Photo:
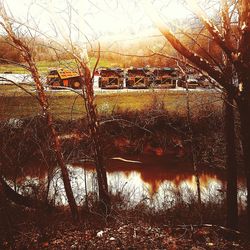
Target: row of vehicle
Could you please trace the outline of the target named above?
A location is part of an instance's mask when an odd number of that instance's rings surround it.
[[[144,88],[167,88],[186,87],[187,83],[189,88],[203,87],[207,87],[204,81],[199,80],[193,77],[185,79],[181,78],[179,73],[177,69],[173,68],[166,67],[162,68],[131,68],[127,69],[115,68],[103,68],[103,67],[96,70],[95,75],[98,79],[98,87],[104,89],[112,89],[133,88],[137,89]],[[59,69],[54,69],[50,71],[47,77],[47,84],[53,88],[68,87],[75,89],[80,89],[84,81],[83,77],[79,74],[70,70],[61,68]]]
[[[175,88],[178,80],[178,75],[176,69],[172,68],[156,68],[152,69],[148,68],[131,68],[124,70],[117,68],[102,68],[98,70],[99,80],[99,87],[105,89],[110,89],[117,88],[117,89],[126,87],[127,88],[143,88],[156,87]]]

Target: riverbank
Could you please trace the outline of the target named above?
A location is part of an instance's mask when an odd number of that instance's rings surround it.
[[[204,106],[188,121],[186,117],[166,110],[155,98],[150,106],[137,111],[126,110],[113,112],[112,114],[103,112],[99,118],[102,137],[100,142],[104,151],[112,200],[112,211],[108,216],[100,215],[97,207],[98,195],[94,167],[90,163],[93,159],[93,150],[86,119],[70,120],[55,120],[55,126],[62,144],[62,150],[68,166],[73,189],[81,216],[81,222],[77,225],[72,224],[68,209],[60,174],[58,170],[44,118],[40,116],[30,118],[5,120],[0,123],[0,147],[1,173],[13,189],[24,195],[50,204],[37,210],[13,204],[8,197],[2,197],[0,215],[1,243],[4,249],[47,249],[82,249],[160,249],[247,249],[241,238],[245,238],[244,232],[246,219],[244,186],[239,196],[240,235],[220,227],[225,225],[226,203],[225,194],[225,145],[223,137],[223,117],[220,110]],[[202,187],[202,206],[197,205],[195,177],[193,169],[190,134],[190,128],[192,128],[192,140]],[[201,176],[205,169],[214,170],[208,175]],[[138,183],[142,183],[143,189],[138,188]],[[211,224],[216,226],[208,227],[203,224]]]
[[[187,214],[184,208],[179,206],[179,211],[182,221],[177,220],[177,210],[166,210],[159,213],[148,209],[142,202],[135,207],[127,210],[121,209],[118,202],[113,200],[114,208],[110,217],[106,218],[99,215],[95,209],[91,211],[87,211],[80,207],[82,220],[77,224],[72,224],[68,210],[58,208],[56,211],[36,211],[29,209],[25,209],[6,204],[5,208],[0,211],[5,213],[5,217],[0,226],[0,248],[5,249],[95,249],[183,249],[202,250],[206,249],[221,250],[226,250],[239,249],[246,250],[250,248],[249,240],[245,234],[220,226],[220,220],[214,217],[214,224],[206,224],[210,218],[205,218],[196,222],[192,214]],[[209,206],[204,205],[201,209],[203,215],[208,214],[209,210]],[[210,207],[210,209],[218,209],[222,212],[221,207],[216,206]],[[185,221],[184,217],[189,219]],[[4,231],[2,231],[4,225]]]
[[[173,113],[166,110],[156,102],[152,105],[140,111],[116,111],[111,114],[103,112],[100,118],[100,127],[102,136],[101,143],[106,159],[123,155],[132,156],[143,154],[174,159],[178,162],[184,161],[188,162],[191,158],[191,153],[190,128],[192,128],[194,147],[198,165],[205,164],[211,166],[224,167],[225,148],[223,137],[223,120],[221,112],[204,106],[188,123],[186,117],[182,116],[178,113]],[[6,121],[1,121],[0,131],[1,139],[1,148],[4,149],[1,156],[3,166],[12,166],[14,161],[16,165],[24,168],[33,161],[37,161],[45,159],[47,163],[55,163],[55,157],[51,149],[50,140],[46,126],[45,121],[42,116],[37,116],[32,118],[18,119],[12,118]],[[58,133],[63,148],[64,156],[70,163],[87,161],[93,159],[93,155],[86,118],[77,120],[55,120],[55,127]]]

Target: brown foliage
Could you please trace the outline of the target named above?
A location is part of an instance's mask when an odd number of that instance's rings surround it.
[[[23,61],[20,51],[11,44],[8,38],[4,37],[0,37],[0,59],[5,59],[20,63],[21,62]]]

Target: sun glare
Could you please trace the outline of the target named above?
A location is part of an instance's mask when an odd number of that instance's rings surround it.
[[[141,1],[132,0],[122,1],[112,0],[108,1],[98,0],[84,0],[82,1],[78,0],[64,1],[54,0],[53,5],[57,10],[53,13],[57,13],[57,21],[61,19],[61,26],[65,26],[65,32],[70,29],[64,25],[69,23],[69,2],[72,8],[71,13],[71,17],[74,22],[73,28],[75,33],[81,33],[88,37],[97,39],[110,37],[111,40],[114,36],[124,39],[136,36],[144,36],[150,32],[152,35],[152,32],[159,33],[152,23],[148,15],[145,11],[145,3],[152,1]],[[52,12],[45,8],[52,5],[46,0],[40,1],[39,4],[30,0],[22,1],[7,0],[6,2],[12,12],[13,16],[19,20],[23,20],[27,21],[27,16],[31,15],[30,21],[35,20],[46,33],[52,32],[53,27],[52,23],[53,17],[49,16]],[[162,0],[158,0],[154,2],[153,8],[158,11],[161,11],[156,13],[166,22],[174,22],[179,19],[184,19],[188,14],[188,12],[182,5],[175,1],[168,1],[168,3]],[[76,39],[77,39],[77,35],[73,35]]]
[[[145,1],[138,1],[138,2],[130,0],[123,3],[119,5],[119,0],[117,5],[112,7],[104,2],[100,6],[100,10],[92,16],[88,18],[89,22],[92,25],[93,29],[103,34],[119,34],[134,35],[140,33],[147,33],[147,29],[153,26],[150,20],[145,12]],[[155,9],[161,9],[160,16],[164,18],[165,21],[173,22],[178,19],[183,19],[187,16],[189,12],[180,4],[175,1],[171,1],[169,4],[165,4],[164,1],[155,1]]]

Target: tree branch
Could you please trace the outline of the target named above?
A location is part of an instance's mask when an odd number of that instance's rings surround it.
[[[198,5],[196,0],[185,0],[192,6],[192,10],[193,12],[200,20],[212,36],[213,36],[214,40],[221,48],[225,53],[229,59],[230,58],[232,61],[234,60],[233,55],[236,51],[236,50],[232,45],[231,43],[227,43],[227,42],[216,26],[210,21],[203,10]]]

